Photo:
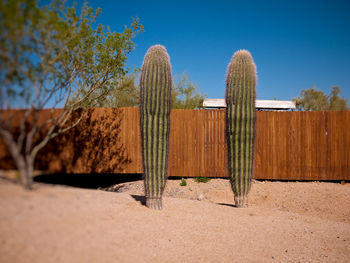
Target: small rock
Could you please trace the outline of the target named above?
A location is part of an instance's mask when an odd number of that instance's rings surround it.
[[[198,201],[200,201],[204,199],[204,195],[203,194],[199,194],[197,198]]]

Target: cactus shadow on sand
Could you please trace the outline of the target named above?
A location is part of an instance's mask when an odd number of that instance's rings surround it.
[[[141,203],[141,205],[146,206],[146,197],[142,195],[133,195],[132,193],[131,197],[136,201]]]
[[[236,208],[237,206],[235,204],[221,203],[217,203],[217,205],[224,206],[232,207]]]

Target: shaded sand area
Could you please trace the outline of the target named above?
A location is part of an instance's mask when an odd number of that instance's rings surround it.
[[[0,179],[0,262],[350,262],[350,184],[311,182],[268,182],[254,181],[249,198],[250,207],[237,209],[233,205],[233,196],[227,179],[213,179],[206,183],[198,183],[191,179],[187,179],[187,186],[180,187],[180,180],[169,180],[164,197],[162,211],[154,211],[144,207],[143,188],[142,181],[127,182],[104,189],[109,191],[85,189],[36,183],[34,191],[27,191],[7,180]]]

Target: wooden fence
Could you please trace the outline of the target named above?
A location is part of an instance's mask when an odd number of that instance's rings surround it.
[[[285,112],[259,111],[257,113],[254,170],[254,179],[301,180],[350,180],[350,111],[296,112]],[[172,110],[171,117],[170,148],[169,163],[169,176],[186,177],[204,176],[209,177],[227,177],[227,162],[225,136],[225,110]],[[63,154],[58,154],[56,160],[50,161],[47,167],[48,171],[57,171],[62,168],[64,172],[104,172],[127,173],[142,173],[142,163],[139,118],[138,108],[123,108],[118,111],[118,147],[112,153],[109,147],[104,146],[104,154],[97,154],[87,157],[88,152],[97,151],[98,147],[92,145],[91,150],[84,150],[81,142],[77,142],[80,148],[73,159],[77,162],[72,165],[70,169],[63,169],[61,163],[64,158],[66,165],[73,157],[66,152],[76,151],[76,146],[70,146],[69,141],[78,136],[81,132],[65,136],[66,140],[59,139],[50,146],[57,150],[57,144],[65,144]],[[84,133],[86,138],[100,134],[107,137],[112,133],[107,130],[111,125],[116,115],[111,109],[95,109],[90,120],[85,123]],[[115,165],[108,170],[110,163],[117,163],[116,158],[113,154],[123,149],[125,157],[117,157],[124,160],[123,165]],[[92,160],[101,167],[94,170],[88,169],[88,163]],[[95,125],[101,121],[101,116],[110,121],[105,127]],[[43,150],[42,156],[47,156],[47,151]],[[78,160],[85,156],[85,160]],[[88,131],[94,129],[95,133]],[[57,165],[57,159],[61,161]],[[116,136],[115,132],[112,136]]]
[[[296,112],[284,112],[260,111],[257,112],[254,171],[254,179],[301,180],[350,180],[350,111]],[[169,176],[188,177],[204,176],[211,177],[227,177],[227,162],[225,136],[225,110],[173,110],[171,116],[170,150],[169,163]],[[123,172],[132,173],[142,173],[142,166],[138,109],[124,109],[124,116],[122,124],[122,140],[132,160]]]

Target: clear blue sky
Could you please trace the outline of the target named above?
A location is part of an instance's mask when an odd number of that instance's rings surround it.
[[[350,0],[291,1],[287,0],[267,1],[223,1],[219,0],[213,1],[153,1],[89,1],[93,8],[102,7],[102,12],[97,22],[110,26],[113,31],[122,31],[124,26],[131,23],[131,17],[138,17],[146,30],[134,39],[136,46],[129,58],[128,67],[141,67],[145,52],[151,45],[161,44],[166,47],[170,56],[174,74],[182,74],[185,70],[198,85],[201,92],[207,94],[207,98],[224,98],[226,68],[234,52],[240,49],[250,50],[257,66],[258,76],[257,99],[272,99],[276,97],[280,100],[289,100],[298,95],[301,90],[310,88],[312,85],[328,94],[332,86],[341,86],[343,97],[350,98]]]

